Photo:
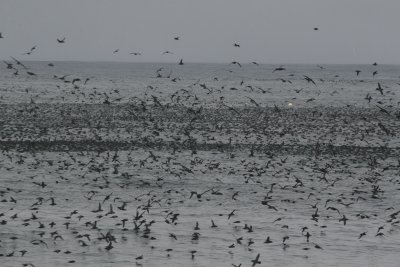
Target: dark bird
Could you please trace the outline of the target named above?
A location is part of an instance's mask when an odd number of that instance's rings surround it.
[[[14,63],[9,63],[3,60],[3,62],[7,65],[7,69],[14,69],[13,64]]]
[[[232,44],[235,46],[233,47],[239,47],[241,46],[237,43]]]
[[[359,239],[360,239],[367,234],[365,233],[367,232],[364,232],[360,234]]]
[[[181,37],[178,36],[174,37],[174,40],[180,40],[180,38]]]
[[[343,216],[340,220],[339,218],[339,222],[342,222],[342,220],[345,226],[347,221],[348,220],[344,214]]]
[[[320,29],[317,27],[314,28],[315,32],[316,31]]]
[[[368,99],[369,104],[371,102],[372,98],[369,94],[370,93],[368,93],[365,98],[367,101]]]
[[[60,43],[65,43],[66,38],[65,37],[62,39],[58,39],[57,37],[57,42]]]
[[[15,58],[11,56],[11,57],[17,64],[18,65],[22,66],[24,69],[28,69],[25,65]]]
[[[129,54],[137,56],[142,54],[138,52],[132,52]]]
[[[316,84],[313,79],[305,75],[304,76],[306,81],[309,83],[311,82],[312,83],[316,86]]]
[[[240,67],[242,67],[240,63],[236,61],[234,61],[229,64],[235,64],[239,66]]]
[[[178,64],[180,65],[184,65],[183,60],[182,58]]]
[[[162,55],[169,54],[173,54],[173,53],[167,50],[168,51],[163,52]]]
[[[286,70],[286,67],[285,69],[282,65],[281,67],[276,68],[271,72],[281,71]]]
[[[373,73],[373,77],[375,77],[378,73],[378,71],[374,71]]]
[[[376,105],[380,110],[382,112],[388,115],[391,115],[387,110],[377,105]]]
[[[252,103],[258,107],[260,107],[260,106],[255,100],[251,98],[246,96],[250,101]]]
[[[0,33],[0,39],[3,38],[4,38],[1,32]]]
[[[234,214],[235,210],[232,211],[232,212],[228,214],[228,220],[234,215],[236,214]]]
[[[258,254],[254,260],[251,260],[252,264],[252,267],[256,266],[256,264],[261,264],[261,261],[259,260],[260,254]]]
[[[378,84],[378,88],[375,89],[381,93],[382,96],[383,94],[383,89],[380,84],[379,82]]]
[[[357,70],[355,71],[357,76],[359,76],[359,73],[362,71],[359,70]]]
[[[26,73],[31,76],[37,76],[35,73],[27,71]]]
[[[310,239],[311,235],[308,231],[305,236],[306,236],[306,242],[309,242],[309,237]]]
[[[121,50],[119,49],[117,49],[113,51],[113,54],[117,53]]]

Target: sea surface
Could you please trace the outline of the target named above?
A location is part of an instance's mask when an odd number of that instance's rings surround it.
[[[305,266],[400,266],[400,66],[386,65],[309,65],[191,64],[52,62],[22,62],[25,66],[14,64],[15,69],[8,69],[4,63],[0,69],[0,266],[97,266]]]

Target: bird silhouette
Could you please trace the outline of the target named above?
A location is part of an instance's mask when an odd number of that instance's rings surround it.
[[[57,42],[62,44],[65,43],[66,38],[64,37],[61,39],[57,38]]]
[[[256,258],[253,260],[251,260],[252,264],[252,267],[256,266],[256,264],[261,264],[261,261],[259,260],[260,256],[260,254],[257,254]]]

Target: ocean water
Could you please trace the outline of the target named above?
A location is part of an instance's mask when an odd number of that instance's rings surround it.
[[[400,138],[400,66],[378,65],[283,65],[284,70],[275,70],[279,65],[184,64],[153,64],[54,62],[54,67],[47,66],[48,62],[24,62],[28,70],[18,66],[18,76],[2,65],[0,72],[0,266],[22,266],[30,263],[36,266],[230,266],[252,266],[257,255],[261,266],[398,266],[399,257],[400,213]]]

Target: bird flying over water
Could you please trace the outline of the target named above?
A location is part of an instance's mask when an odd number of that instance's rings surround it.
[[[260,254],[258,254],[254,260],[251,260],[252,264],[252,267],[256,266],[256,264],[261,264],[261,261],[259,260]]]
[[[279,67],[274,69],[272,72],[281,71],[285,70],[287,69],[282,66]]]
[[[66,38],[64,36],[62,39],[58,39],[57,37],[57,42],[60,43],[65,43]]]
[[[240,63],[236,61],[234,61],[229,64],[235,64],[239,66],[240,67],[242,67]]]
[[[314,84],[315,86],[316,84],[313,79],[305,75],[304,74],[305,80],[309,83],[310,82]]]
[[[379,82],[378,84],[378,88],[375,89],[381,93],[382,96],[383,94],[383,89],[380,84]]]

